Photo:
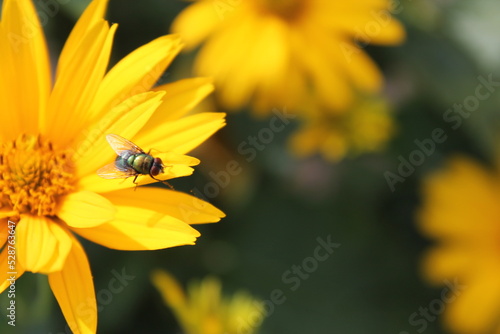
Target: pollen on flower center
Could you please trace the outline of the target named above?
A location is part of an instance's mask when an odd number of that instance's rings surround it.
[[[13,211],[17,214],[26,213],[37,215],[55,215],[58,197],[71,191],[74,187],[74,180],[72,163],[67,150],[55,150],[51,142],[45,141],[39,136],[21,135],[15,141],[0,143],[0,187],[1,195],[0,208]]]
[[[285,20],[292,21],[296,19],[303,13],[306,6],[307,0],[258,0],[259,6],[265,11],[272,14],[280,17]]]

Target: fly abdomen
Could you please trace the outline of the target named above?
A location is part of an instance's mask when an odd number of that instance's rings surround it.
[[[142,174],[148,174],[150,173],[150,169],[153,163],[154,158],[148,154],[142,153],[143,154],[130,155],[132,156],[128,157],[127,162],[131,167],[139,173]]]

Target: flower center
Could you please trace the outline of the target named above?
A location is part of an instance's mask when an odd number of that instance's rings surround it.
[[[280,17],[287,21],[292,21],[298,18],[304,11],[306,4],[309,0],[257,0],[259,3],[261,8],[265,11]]]
[[[0,209],[14,212],[13,216],[23,213],[38,215],[55,215],[58,197],[67,193],[74,189],[74,170],[69,151],[55,150],[50,142],[44,140],[39,136],[21,135],[16,140],[0,144]]]

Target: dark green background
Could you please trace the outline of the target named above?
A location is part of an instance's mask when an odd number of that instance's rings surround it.
[[[480,108],[455,131],[442,119],[446,110],[475,92],[478,76],[500,78],[499,27],[500,3],[493,1],[401,1],[402,10],[399,17],[407,27],[408,39],[401,47],[370,47],[366,49],[386,74],[386,94],[395,106],[394,115],[399,130],[384,152],[348,158],[339,163],[327,162],[316,156],[300,160],[288,153],[285,140],[298,126],[298,122],[289,125],[249,163],[237,148],[243,141],[268,126],[269,120],[254,120],[245,109],[242,113],[231,113],[227,118],[228,125],[209,142],[194,153],[203,160],[192,177],[172,182],[176,188],[188,192],[194,189],[202,190],[212,179],[209,172],[218,173],[233,159],[240,164],[242,172],[231,180],[211,202],[228,214],[220,223],[199,226],[202,236],[196,245],[150,252],[125,252],[110,250],[82,240],[90,260],[100,307],[99,333],[180,333],[174,318],[150,282],[149,275],[154,268],[164,268],[178,277],[183,283],[212,274],[220,277],[228,294],[241,288],[266,301],[274,289],[282,290],[286,298],[264,321],[261,333],[382,334],[446,333],[438,319],[413,326],[409,321],[410,315],[440,298],[441,287],[428,287],[419,274],[419,260],[422,253],[431,243],[418,233],[414,216],[419,207],[421,181],[428,173],[442,165],[446,158],[457,153],[470,155],[490,166],[493,160],[497,134],[499,93],[480,103]],[[154,1],[115,0],[109,5],[108,20],[119,23],[112,63],[156,37],[167,34],[171,21],[187,3],[172,0]],[[14,333],[65,333],[65,321],[43,275],[25,274],[17,283],[17,325]],[[428,139],[435,128],[443,128],[447,137],[413,174],[391,192],[384,177],[386,171],[396,172],[400,155],[407,159],[416,146],[414,141]],[[70,30],[86,1],[71,0],[48,21],[46,28],[54,62]],[[319,239],[329,237],[341,246],[302,281],[294,292],[282,278],[284,273],[313,255]],[[181,54],[162,78],[163,83],[194,76],[189,72],[193,54]],[[135,277],[119,292],[108,297],[106,290],[114,272],[123,272]],[[9,333],[13,330],[1,320],[0,333]],[[8,301],[4,293],[0,298],[2,310]]]

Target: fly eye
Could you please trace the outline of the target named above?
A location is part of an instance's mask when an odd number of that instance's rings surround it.
[[[162,168],[160,167],[161,166],[153,165],[152,169],[151,167],[150,173],[152,176],[156,176],[162,172]]]

